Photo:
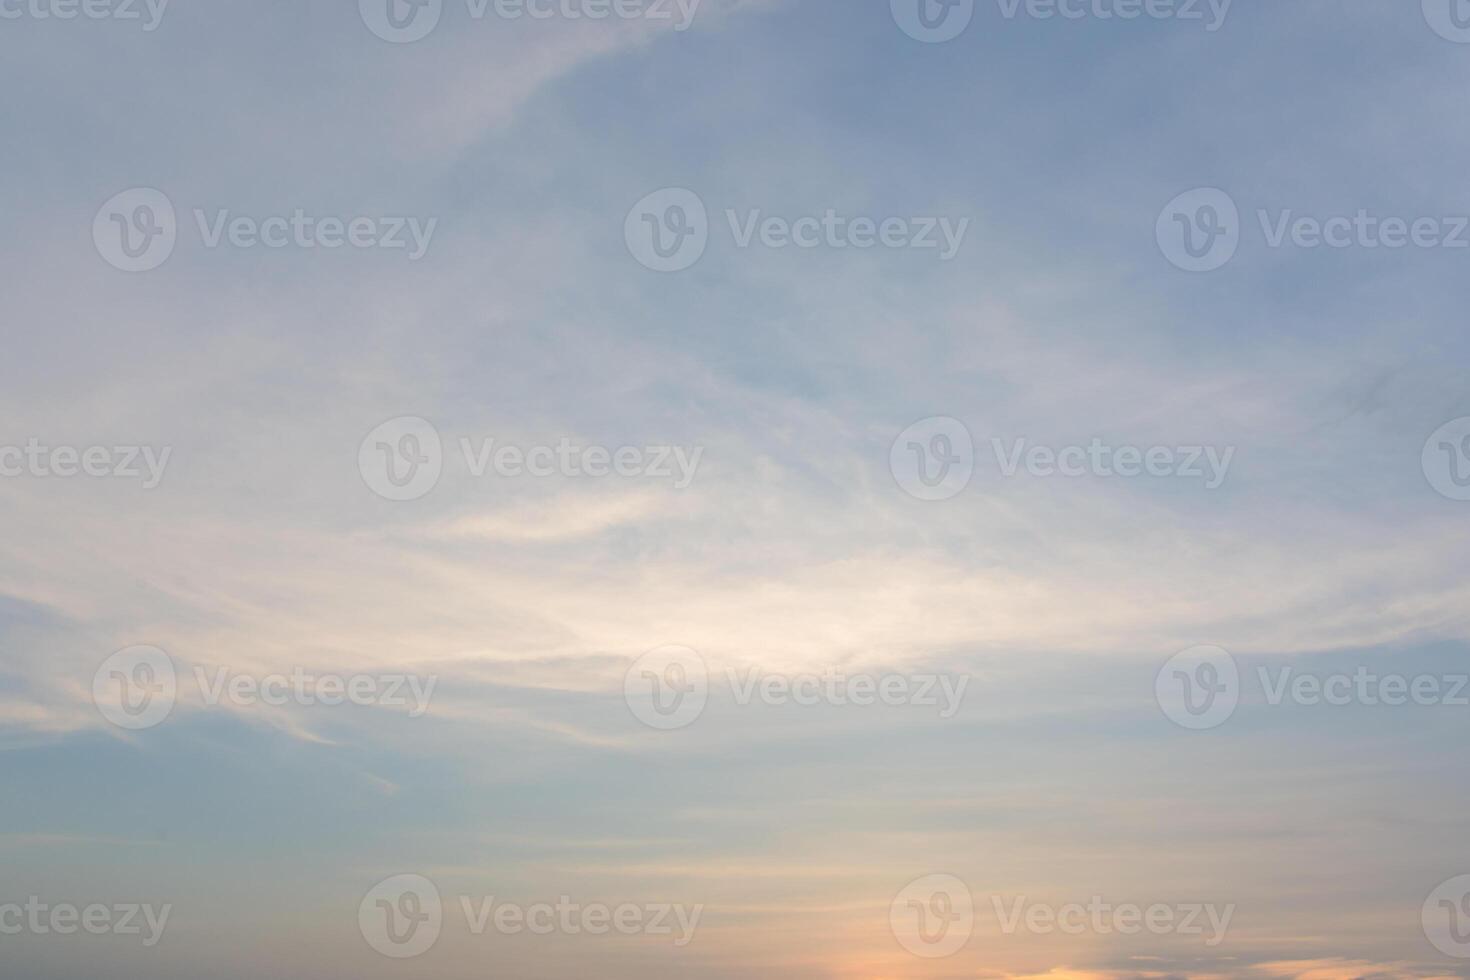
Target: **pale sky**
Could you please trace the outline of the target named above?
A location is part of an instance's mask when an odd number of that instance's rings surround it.
[[[1032,0],[661,0],[657,6],[558,0],[516,20],[496,0],[103,3],[70,20],[66,0],[0,0],[0,249],[5,347],[0,380],[0,976],[32,980],[515,978],[1379,978],[1470,977],[1467,820],[1470,646],[1470,277],[1469,120],[1470,4],[1177,1],[1063,1],[1067,18]],[[693,935],[475,932],[472,910],[493,901],[700,909]],[[1218,942],[1184,931],[1006,928],[1011,909],[1094,901],[1230,913]],[[431,881],[444,905],[436,943],[415,956],[382,955],[372,944],[375,887],[405,874]],[[6,904],[170,906],[160,940],[7,927]],[[959,881],[973,906],[949,955],[918,955],[895,922],[912,882]],[[1163,690],[1220,676],[1170,658],[1217,647],[1234,670],[1228,717],[1191,730]],[[130,729],[97,691],[159,678],[113,656],[142,646],[167,654],[168,715]],[[292,675],[372,682],[372,704],[269,703],[249,692]],[[637,685],[691,682],[696,718],[650,715]],[[1299,676],[1357,679],[1339,705],[1291,686]],[[1434,695],[1384,704],[1387,675],[1434,681]],[[898,704],[852,697],[856,677],[905,685]]]

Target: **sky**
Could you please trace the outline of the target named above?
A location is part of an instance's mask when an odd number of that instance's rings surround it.
[[[1469,185],[1470,3],[1236,0],[303,0],[297,3],[0,0],[0,330],[0,976],[32,980],[516,978],[1237,978],[1470,978],[1470,685]]]

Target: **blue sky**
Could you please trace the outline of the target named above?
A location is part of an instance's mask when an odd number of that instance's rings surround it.
[[[1223,22],[1038,18],[979,0],[967,30],[944,44],[906,36],[885,1],[704,0],[686,31],[653,20],[477,20],[456,0],[422,41],[377,38],[351,3],[169,4],[154,31],[135,21],[0,19],[5,358],[0,359],[0,447],[169,447],[162,480],[0,476],[0,901],[170,903],[168,933],[150,949],[121,936],[0,935],[0,972],[41,979],[286,975],[305,978],[641,976],[776,977],[1470,977],[1425,934],[1420,909],[1440,883],[1469,872],[1461,705],[1269,704],[1258,671],[1451,677],[1468,671],[1470,503],[1436,490],[1437,429],[1468,417],[1465,253],[1454,247],[1271,247],[1273,222],[1371,214],[1450,229],[1470,210],[1463,174],[1470,47],[1438,35],[1420,4],[1233,3]],[[698,936],[680,949],[653,937],[470,935],[452,906],[460,895],[533,902],[566,894],[584,901],[702,904]],[[1099,895],[1126,902],[1235,905],[1230,935],[1214,948],[1186,936],[1004,934],[990,896],[1062,903]],[[738,703],[730,671],[968,677],[964,706],[948,719],[919,706]],[[432,707],[208,704],[194,668],[246,675],[434,676]],[[427,249],[210,246],[197,218],[287,216],[434,221]],[[459,442],[699,451],[693,477],[474,474]],[[967,225],[952,259],[921,248],[741,247],[730,222],[825,215]],[[1012,447],[1086,447],[1230,450],[1222,480],[1004,472]],[[380,957],[359,932],[358,905],[379,881],[410,872],[435,881],[448,909],[442,938],[417,959]],[[964,880],[977,902],[973,938],[951,957],[912,956],[890,930],[890,902],[909,882],[940,873]],[[1173,725],[1154,697],[1168,658],[1203,644],[1230,651],[1245,681],[1230,721],[1204,732]],[[114,652],[143,645],[167,651],[181,678],[176,706],[156,727],[121,729],[94,702],[93,677]],[[709,671],[708,707],[687,728],[650,729],[624,696],[640,656],[673,643],[696,651]],[[1167,203],[1199,187],[1223,191],[1240,213],[1238,250],[1213,272],[1181,271],[1155,232]],[[671,187],[692,191],[707,212],[707,249],[681,272],[646,269],[624,239],[637,202]],[[125,273],[91,232],[131,188],[161,191],[175,211],[176,246],[156,269]],[[442,474],[422,496],[391,501],[361,464],[388,419],[423,418],[442,442]],[[891,461],[937,417],[964,427],[973,475],[946,500],[916,499]]]

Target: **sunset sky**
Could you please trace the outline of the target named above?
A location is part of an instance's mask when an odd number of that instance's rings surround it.
[[[492,978],[1320,979],[1470,977],[1427,933],[1445,883],[1470,872],[1470,707],[1447,690],[1470,669],[1470,491],[1456,499],[1458,421],[1470,416],[1470,250],[1451,243],[1470,208],[1470,53],[1430,0],[1198,3],[1203,18],[1097,16],[1129,0],[1086,0],[1076,20],[983,0],[958,36],[937,43],[892,0],[668,0],[669,17],[510,19],[452,0],[421,40],[385,39],[370,0],[176,1],[138,20],[37,17],[31,0],[0,0],[0,198],[0,447],[137,447],[138,477],[0,476],[0,902],[171,906],[162,939],[0,932],[0,977],[22,980],[488,980]],[[465,911],[498,902],[700,907],[694,936],[475,933]],[[1011,909],[1111,903],[1231,909],[1224,936],[1005,928]],[[197,681],[292,676],[434,680],[424,705],[245,702]],[[430,880],[443,900],[442,934],[421,956],[381,956],[363,924],[376,885],[402,874]],[[131,730],[108,719],[112,655],[139,646],[164,651],[177,673],[176,703],[163,721]],[[968,939],[949,956],[915,955],[895,924],[912,882],[961,881],[973,903]],[[1241,679],[1231,717],[1199,731],[1177,723],[1156,685],[1217,675],[1165,666],[1197,646],[1226,650]],[[1203,476],[1065,475],[1010,461],[1094,443],[1198,456]],[[1195,188],[1223,192],[1238,210],[1238,249],[1221,267],[1196,273],[1165,239],[1178,198],[1203,222]],[[1439,704],[1321,703],[1272,695],[1279,678],[1364,674],[1440,680]],[[931,682],[939,705],[743,697],[741,684],[816,676]],[[1449,231],[1440,247],[1310,247],[1275,229],[1364,212]],[[250,244],[245,225],[297,215],[400,228],[406,248]],[[669,647],[693,652],[709,677],[697,719],[661,729],[629,690],[689,676],[666,668]],[[474,471],[504,445],[549,461],[560,447],[637,450],[637,473]],[[671,233],[705,209],[698,260],[667,272],[635,239],[647,216]],[[173,252],[143,271],[105,241],[162,220]],[[936,248],[853,244],[855,219],[933,229]],[[964,477],[916,492],[909,445],[958,460]],[[774,245],[765,218],[815,227],[833,211],[816,246]],[[378,452],[427,460],[421,487],[372,471]]]

